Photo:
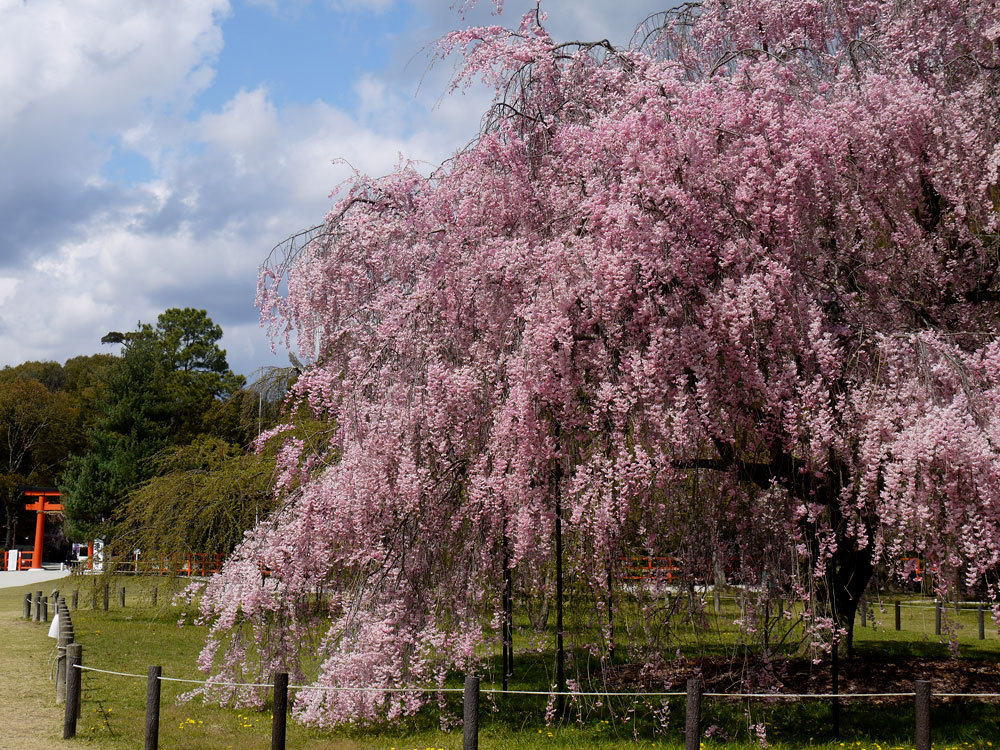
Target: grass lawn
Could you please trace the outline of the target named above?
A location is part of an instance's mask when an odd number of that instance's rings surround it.
[[[158,663],[167,677],[202,679],[194,664],[207,629],[189,623],[179,627],[180,608],[173,605],[171,593],[186,582],[159,578],[122,578],[111,581],[110,612],[90,608],[95,577],[76,577],[58,582],[65,596],[79,588],[81,605],[73,614],[77,642],[82,643],[84,665],[144,675],[139,679],[85,672],[82,714],[75,743],[59,742],[62,711],[55,704],[49,669],[55,641],[45,637],[42,626],[19,620],[24,589],[0,590],[5,640],[9,644],[3,655],[8,694],[0,706],[0,726],[13,726],[9,717],[24,716],[22,737],[38,738],[38,742],[18,742],[11,747],[87,746],[103,748],[141,748],[144,722],[146,667]],[[830,750],[884,750],[913,747],[913,711],[910,699],[878,705],[843,701],[840,742],[830,737],[830,710],[827,703],[748,702],[705,700],[702,727],[719,726],[717,737],[704,740],[706,750],[759,747],[748,733],[749,723],[764,722],[771,748],[815,747]],[[546,696],[484,696],[479,746],[485,750],[532,747],[574,750],[578,748],[683,748],[684,698],[670,699],[666,731],[653,737],[651,709],[663,710],[663,704],[628,703],[632,699],[616,698],[614,716],[591,698],[578,719],[561,726],[544,725]],[[162,684],[160,747],[206,750],[270,748],[271,715],[268,711],[236,710],[177,699],[192,686],[168,682]],[[289,721],[289,748],[379,748],[401,750],[460,749],[462,731],[441,732],[436,708],[388,728],[348,728],[333,732],[306,729]],[[933,637],[934,611],[904,607],[903,633],[894,632],[891,601],[878,627],[856,630],[859,660],[880,655],[945,658],[948,650]],[[933,711],[935,748],[1000,748],[1000,704],[936,701]],[[551,652],[538,654],[519,650],[512,688],[545,690],[551,669]],[[675,633],[683,651],[727,649],[732,637],[727,628],[734,612],[728,611],[704,632]],[[960,646],[962,656],[995,661],[1000,657],[1000,639],[992,632],[986,642],[977,641],[974,610],[961,614]],[[460,695],[450,695],[447,702],[456,720],[461,714]],[[126,607],[118,606],[117,588],[126,586]],[[153,585],[158,587],[158,606],[150,604]],[[717,740],[724,732],[736,739]],[[44,585],[47,594],[56,584]]]

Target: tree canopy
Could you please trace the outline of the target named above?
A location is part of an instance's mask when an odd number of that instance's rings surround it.
[[[18,513],[23,509],[23,498],[18,489],[23,485],[49,484],[54,481],[81,432],[78,425],[79,406],[70,395],[62,391],[50,391],[41,380],[24,376],[24,370],[5,369],[0,375],[0,493],[5,513],[5,548],[9,549],[15,545],[15,525]],[[58,363],[46,363],[58,368]]]
[[[200,434],[215,432],[221,423],[231,433],[233,420],[216,404],[242,387],[244,380],[229,369],[224,351],[216,344],[223,334],[203,310],[170,308],[160,315],[155,326],[140,323],[134,332],[110,332],[101,341],[122,344],[122,352],[107,369],[95,409],[99,415],[87,434],[88,446],[70,460],[60,482],[71,536],[90,538],[107,533],[116,508],[130,491],[153,476],[157,469],[154,457],[169,445],[184,445]]]
[[[261,279],[263,315],[275,333],[317,344],[295,393],[338,425],[331,442],[313,450],[291,440],[278,462],[287,479],[308,474],[209,585],[201,609],[216,622],[202,660],[224,677],[298,669],[297,650],[315,623],[310,593],[326,586],[330,618],[317,685],[433,684],[451,668],[474,664],[477,644],[496,637],[506,570],[526,581],[552,565],[563,530],[570,573],[602,596],[617,560],[637,549],[675,556],[688,579],[707,574],[722,554],[739,581],[790,591],[810,602],[810,625],[818,640],[849,626],[876,563],[901,572],[906,556],[922,556],[943,571],[937,581],[980,586],[1000,561],[1000,108],[1000,7],[992,0],[897,3],[782,0],[707,0],[646,20],[632,49],[551,39],[537,13],[526,15],[518,29],[480,28],[450,33],[440,47],[466,59],[456,84],[481,76],[498,92],[479,138],[428,177],[407,164],[385,178],[360,177],[302,251],[266,266]],[[296,704],[301,717],[321,723],[411,712],[423,699],[409,694],[302,692]],[[248,631],[268,634],[257,663],[246,663]],[[261,562],[275,577],[261,584]]]

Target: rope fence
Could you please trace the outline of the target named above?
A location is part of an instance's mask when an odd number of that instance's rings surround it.
[[[835,686],[832,693],[703,692],[702,678],[687,679],[686,690],[638,692],[523,690],[481,687],[479,677],[467,676],[464,687],[371,687],[300,685],[289,685],[287,673],[276,673],[273,683],[200,680],[163,676],[161,666],[150,666],[146,675],[82,665],[82,646],[75,642],[71,613],[65,599],[56,589],[50,597],[43,597],[41,591],[25,595],[23,617],[47,623],[50,598],[58,621],[58,639],[55,676],[57,702],[65,703],[63,738],[75,737],[82,695],[82,674],[86,672],[130,679],[147,679],[145,750],[157,750],[158,744],[161,682],[170,682],[212,687],[267,689],[273,691],[272,750],[284,750],[288,690],[355,693],[463,693],[463,750],[478,750],[479,701],[481,695],[515,695],[577,698],[588,697],[607,699],[623,698],[642,699],[686,698],[685,731],[685,750],[699,750],[701,735],[701,709],[703,700],[829,700],[834,712],[834,734],[838,732],[839,705],[841,700],[914,699],[916,750],[930,750],[930,718],[931,682],[917,679],[912,692],[840,693]],[[1000,699],[1000,693],[942,693],[933,693],[935,698],[989,700]],[[935,609],[938,631],[943,607],[939,600],[932,608],[903,603],[896,600],[896,630],[900,629],[900,608]],[[983,605],[977,603],[981,640],[983,636]],[[109,591],[106,585],[103,592],[104,608],[108,607]],[[121,606],[125,604],[125,591],[123,587],[118,593]],[[79,592],[74,592],[72,599],[75,609]],[[96,610],[97,589],[93,605]]]
[[[720,699],[864,699],[914,697],[916,692],[904,692],[854,693],[785,693],[703,692],[701,697]],[[686,691],[650,691],[644,692],[527,690],[492,688],[480,688],[480,694],[556,696],[575,697],[679,697],[688,695]],[[287,689],[329,692],[439,693],[464,693],[464,688],[450,688],[434,686],[422,687],[366,687],[303,685],[289,684]],[[200,680],[159,676],[160,681],[192,684],[216,687],[272,688],[274,683],[218,682],[210,679]],[[148,675],[103,669],[77,664],[76,668],[83,671],[137,679],[146,679]],[[950,693],[936,692],[933,696],[942,698],[1000,699],[1000,693]]]
[[[81,649],[78,643],[69,646],[69,661],[64,728],[64,738],[74,737],[79,713],[82,671],[134,679],[147,679],[146,735],[145,750],[157,750],[160,700],[159,682],[172,682],[224,687],[265,688],[273,690],[272,749],[285,750],[286,735],[285,726],[289,690],[315,690],[327,692],[463,693],[463,750],[478,750],[479,699],[482,694],[617,698],[649,698],[686,697],[685,730],[685,750],[699,750],[701,738],[701,709],[703,699],[806,700],[830,700],[836,702],[853,699],[910,698],[915,700],[915,726],[916,750],[931,750],[930,702],[932,694],[929,680],[916,680],[914,691],[873,693],[731,693],[703,692],[701,678],[688,678],[685,691],[628,692],[606,691],[549,691],[482,688],[478,677],[467,676],[464,688],[426,687],[353,687],[301,685],[288,684],[288,673],[277,673],[273,683],[237,682],[221,682],[165,677],[160,666],[150,666],[146,675],[87,666],[80,664]],[[935,698],[1000,699],[1000,693],[943,693],[932,693]]]

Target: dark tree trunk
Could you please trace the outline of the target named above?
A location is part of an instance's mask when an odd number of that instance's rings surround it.
[[[556,498],[555,513],[556,578],[556,673],[557,691],[556,712],[560,718],[564,715],[565,707],[565,698],[563,694],[566,690],[565,657],[563,638],[563,578],[562,555],[563,551],[562,536],[562,527],[561,500],[557,492]]]
[[[614,631],[613,587],[613,575],[612,566],[609,560],[607,571],[607,579],[608,597],[607,604],[609,631],[609,659],[613,661],[615,648]]]
[[[512,636],[513,632],[512,613],[513,609],[512,602],[512,573],[510,569],[510,557],[505,529],[503,539],[503,551],[502,555],[503,573],[503,605],[502,640],[503,644],[502,653],[502,689],[506,691],[509,686],[509,678],[513,670],[513,653]]]

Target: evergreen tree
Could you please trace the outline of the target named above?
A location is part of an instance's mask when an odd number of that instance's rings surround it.
[[[121,356],[108,370],[103,394],[97,406],[100,416],[95,426],[89,430],[89,451],[71,458],[62,477],[61,488],[67,521],[66,533],[71,537],[91,538],[102,534],[115,506],[130,488],[149,478],[154,468],[152,457],[169,443],[170,424],[174,408],[168,396],[168,362],[160,341],[150,331],[140,327],[139,331],[121,338],[124,346]]]

